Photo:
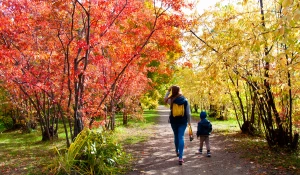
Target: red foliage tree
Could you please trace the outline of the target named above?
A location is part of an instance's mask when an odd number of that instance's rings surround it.
[[[182,52],[178,43],[180,36],[180,29],[184,28],[187,23],[183,16],[181,9],[188,6],[181,0],[144,1],[136,0],[108,1],[104,0],[98,1],[60,0],[56,2],[36,0],[3,0],[0,4],[1,11],[0,18],[1,22],[0,27],[0,58],[1,78],[5,83],[21,90],[34,106],[41,123],[46,116],[56,115],[68,120],[70,124],[71,137],[74,138],[84,127],[83,118],[89,119],[92,117],[101,116],[105,107],[110,105],[113,109],[115,105],[112,100],[123,95],[127,87],[142,89],[147,85],[146,75],[148,71],[156,71],[153,67],[146,66],[152,61],[165,62],[167,52]],[[49,131],[50,118],[42,124],[42,130],[50,136]],[[130,94],[135,95],[144,92],[131,90]],[[138,83],[141,87],[133,85]],[[54,114],[48,111],[55,111]],[[65,130],[67,135],[67,126]]]

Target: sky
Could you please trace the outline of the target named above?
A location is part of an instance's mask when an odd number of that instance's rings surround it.
[[[188,0],[188,2],[190,2],[195,3],[196,1],[197,7],[198,14],[200,14],[204,12],[202,11],[209,9],[210,6],[212,6],[219,1],[221,0]],[[188,10],[184,12],[187,14],[189,14],[192,12]]]
[[[201,13],[199,14],[203,13],[204,10],[208,10],[210,6],[214,6],[217,2],[221,2],[224,6],[224,4],[240,2],[243,0],[188,0],[193,2],[198,1],[197,9],[198,13]]]
[[[199,0],[197,7],[199,10],[208,9],[210,5],[211,6],[212,6],[219,1],[221,0]]]

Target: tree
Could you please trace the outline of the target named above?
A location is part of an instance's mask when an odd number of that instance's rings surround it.
[[[269,145],[272,146],[277,145],[283,147],[295,148],[297,146],[299,137],[293,128],[293,115],[297,114],[292,111],[298,108],[293,105],[299,105],[299,103],[293,103],[293,99],[297,99],[298,87],[292,86],[294,82],[298,81],[296,70],[298,57],[299,43],[295,37],[299,23],[297,10],[299,10],[295,2],[285,0],[279,3],[268,2],[268,6],[264,6],[265,1],[260,0],[258,5],[256,2],[249,1],[242,6],[241,4],[233,5],[234,4],[223,5],[219,3],[215,6],[215,10],[208,11],[202,14],[198,19],[203,24],[200,28],[198,25],[190,31],[195,45],[191,48],[198,49],[202,59],[198,61],[205,71],[212,66],[218,65],[221,75],[225,81],[221,81],[217,76],[216,80],[220,83],[209,83],[215,86],[222,85],[221,82],[225,82],[231,96],[233,109],[235,108],[237,119],[242,122],[241,129],[248,132],[253,132],[253,127],[258,128],[262,126]],[[239,120],[239,114],[243,120]]]
[[[150,61],[165,62],[168,51],[181,52],[181,48],[178,42],[180,35],[180,29],[185,27],[187,23],[183,16],[182,7],[189,7],[182,0],[150,1],[125,0],[119,1],[82,1],[74,0],[49,2],[45,1],[11,1],[3,0],[0,5],[1,11],[0,18],[2,22],[0,27],[1,45],[1,77],[9,86],[18,88],[30,102],[39,118],[43,119],[45,115],[55,120],[59,116],[63,121],[68,144],[69,140],[68,135],[69,131],[73,140],[87,123],[92,124],[94,118],[98,117],[105,121],[105,113],[110,105],[110,113],[112,120],[117,103],[115,98],[122,96],[124,87],[134,84],[141,79],[145,79],[147,72],[156,70],[147,66]],[[49,136],[49,120],[44,122],[41,120],[42,129]],[[138,71],[141,78],[130,79],[134,82],[126,81]],[[140,94],[131,94],[135,97]],[[131,91],[140,93],[143,91]],[[137,87],[142,89],[145,87]]]

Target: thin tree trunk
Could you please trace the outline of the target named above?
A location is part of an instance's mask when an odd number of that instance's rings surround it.
[[[288,113],[289,125],[289,140],[291,144],[293,141],[293,136],[292,127],[293,123],[292,118],[292,113],[293,107],[292,109],[293,105],[292,107],[293,104],[292,93],[291,77],[290,72],[288,69],[287,75],[288,79],[289,95],[289,109]],[[286,54],[287,66],[289,66],[288,57]],[[286,47],[285,48],[286,50]]]
[[[62,110],[60,105],[58,105],[58,109],[62,119],[63,124],[66,137],[67,147],[71,146],[70,145],[70,143],[68,133],[67,125],[65,119],[65,117]]]
[[[237,111],[236,103],[235,105],[234,99],[229,87],[228,86],[229,92],[231,99],[233,105],[236,118],[237,121],[240,128],[241,130],[242,128],[241,123],[240,123]],[[231,78],[229,75],[230,79],[231,79]]]

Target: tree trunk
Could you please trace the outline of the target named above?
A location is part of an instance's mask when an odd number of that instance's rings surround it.
[[[110,114],[111,112],[110,121],[110,129],[113,130],[115,129],[115,104],[114,99],[111,99],[111,110]]]

